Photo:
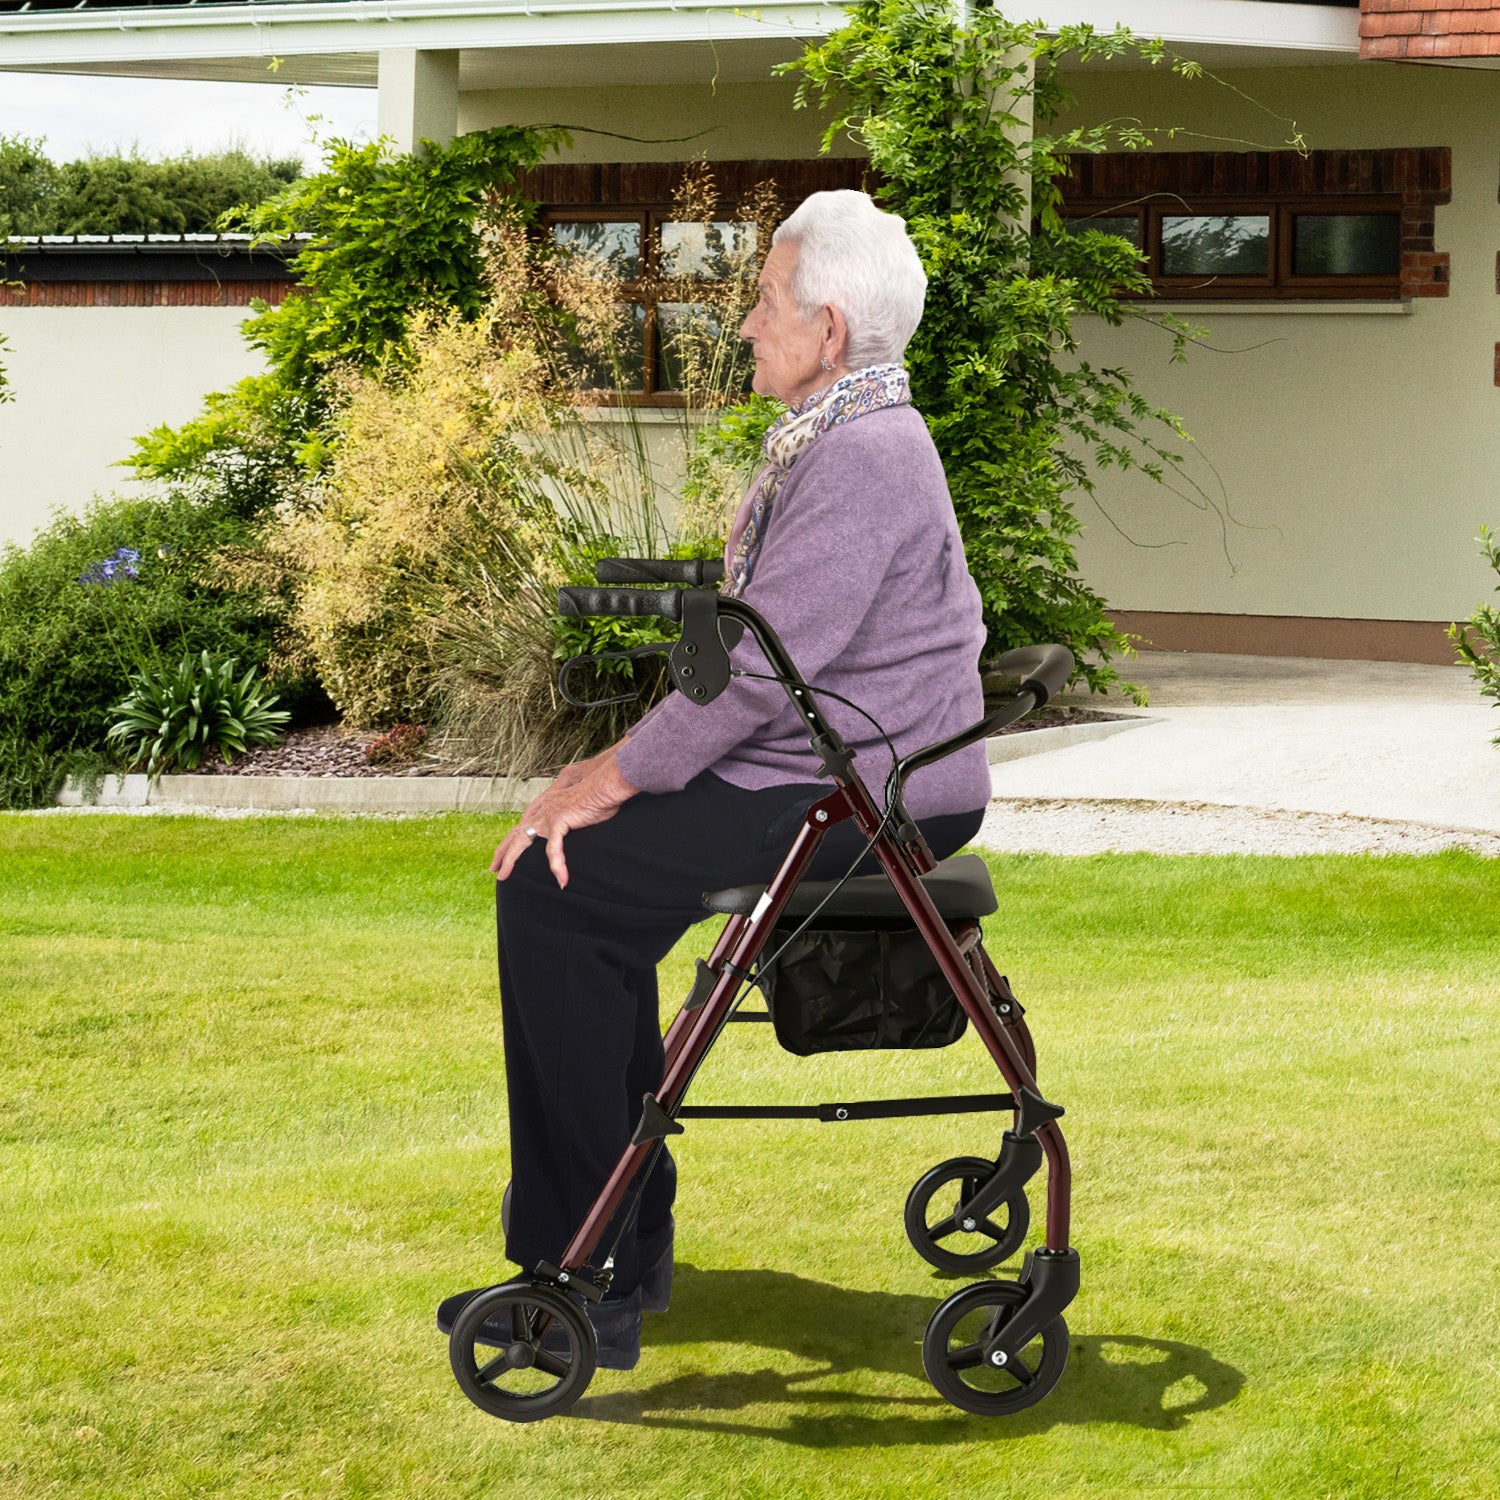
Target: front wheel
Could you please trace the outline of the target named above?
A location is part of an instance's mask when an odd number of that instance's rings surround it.
[[[1028,1296],[1027,1288],[1010,1281],[989,1281],[963,1288],[939,1306],[929,1323],[922,1345],[922,1363],[931,1383],[946,1400],[965,1411],[984,1416],[1008,1416],[1036,1404],[1052,1391],[1061,1377],[1068,1358],[1069,1338],[1066,1324],[1060,1316],[1045,1325],[1039,1334],[1012,1359],[999,1352],[986,1354],[984,1345],[999,1331]]]
[[[565,1412],[583,1395],[595,1371],[596,1345],[593,1327],[581,1309],[565,1293],[540,1283],[514,1282],[494,1287],[470,1299],[456,1319],[450,1337],[450,1363],[461,1390],[477,1407],[495,1417],[514,1422],[536,1421]]]

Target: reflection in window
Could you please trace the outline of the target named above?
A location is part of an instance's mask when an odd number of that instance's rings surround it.
[[[710,223],[668,221],[661,224],[661,270],[666,277],[699,280],[717,280],[744,271],[755,256],[757,236],[755,223],[717,221]]]
[[[1162,218],[1162,274],[1168,276],[1266,276],[1269,269],[1270,215],[1170,216]]]
[[[577,376],[577,389],[637,392],[644,390],[645,357],[645,304],[638,303],[619,303],[620,316],[615,320],[609,349],[586,349],[577,344],[569,345],[569,351]]]
[[[735,341],[729,340],[726,354],[726,333],[732,334],[735,330],[725,328],[722,309],[704,303],[660,302],[657,308],[657,330],[655,372],[655,388],[660,391],[701,388],[725,375],[715,367],[736,351]],[[747,365],[743,389],[748,390],[752,369]]]
[[[1095,231],[1123,238],[1136,248],[1140,248],[1140,225],[1138,215],[1112,216],[1094,216],[1067,218],[1063,220],[1065,231],[1071,234],[1078,234],[1087,231]]]
[[[1293,234],[1293,273],[1299,276],[1372,275],[1399,275],[1401,246],[1400,214],[1394,213],[1376,214],[1295,214]]]
[[[630,281],[638,279],[641,273],[642,230],[639,221],[554,221],[552,227],[554,243],[585,258],[597,268],[600,275]]]

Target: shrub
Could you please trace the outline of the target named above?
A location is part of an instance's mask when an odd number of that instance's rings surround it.
[[[1465,623],[1451,623],[1447,632],[1455,647],[1459,664],[1467,665],[1479,686],[1481,696],[1500,701],[1500,609],[1481,604]],[[1493,569],[1500,575],[1500,541],[1485,527],[1481,527],[1479,541],[1482,554]],[[1500,735],[1496,735],[1495,743],[1500,744]],[[1500,583],[1495,590],[1500,593]]]
[[[124,692],[130,672],[206,649],[259,667],[268,659],[279,605],[264,593],[239,591],[208,581],[208,562],[222,547],[248,544],[253,536],[244,522],[218,508],[171,495],[160,499],[96,500],[81,517],[60,515],[25,548],[10,546],[0,560],[0,806],[36,806],[51,798],[68,752],[102,749],[110,710]]]
[[[112,711],[113,719],[105,739],[125,752],[131,767],[144,763],[152,780],[173,769],[195,770],[205,755],[218,751],[226,764],[250,747],[277,743],[290,715],[273,707],[277,696],[269,692],[253,666],[237,677],[238,662],[232,657],[216,658],[206,649],[196,658],[186,654],[175,667],[132,673],[129,693]]]
[[[379,142],[360,145],[336,139],[327,142],[323,167],[252,209],[243,225],[267,243],[285,244],[298,234],[312,237],[296,258],[298,291],[275,308],[259,302],[243,330],[247,342],[265,356],[267,370],[207,399],[204,412],[178,428],[162,426],[141,437],[129,461],[140,476],[200,487],[232,486],[244,509],[266,509],[281,499],[296,498],[328,460],[325,423],[338,406],[347,371],[369,372],[405,361],[409,331],[417,314],[478,318],[486,301],[485,263],[475,225],[488,205],[512,190],[517,173],[538,163],[560,133],[508,127],[469,133],[417,157],[392,152]]]
[[[186,154],[158,161],[116,151],[98,153],[57,165],[45,155],[41,141],[0,136],[0,233],[15,235],[60,234],[126,234],[212,232],[226,211],[257,203],[286,189],[302,172],[298,160],[261,158],[235,148],[206,155]]]

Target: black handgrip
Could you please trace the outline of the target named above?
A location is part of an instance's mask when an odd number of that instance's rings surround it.
[[[1038,695],[1036,707],[1041,708],[1064,687],[1073,674],[1075,663],[1073,655],[1066,647],[1054,643],[1015,649],[984,665],[988,672],[1021,678],[1021,688],[1031,687]]]
[[[594,588],[574,586],[560,588],[558,592],[558,612],[564,616],[613,616],[658,617],[674,621],[681,620],[683,590],[677,589]]]
[[[724,566],[721,558],[664,559],[608,558],[597,561],[595,567],[596,581],[601,584],[674,584],[695,587],[712,586],[723,582]]]

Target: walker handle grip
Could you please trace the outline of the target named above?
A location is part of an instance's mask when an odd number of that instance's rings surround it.
[[[597,561],[595,567],[596,581],[601,584],[673,584],[697,587],[717,585],[723,581],[724,565],[720,558],[661,559],[606,558]]]
[[[1073,674],[1076,661],[1069,648],[1056,644],[1046,644],[1015,649],[985,664],[986,671],[1021,678],[1021,689],[1032,689],[1037,698],[1036,709],[1045,706],[1066,684]]]
[[[652,589],[575,587],[561,587],[558,592],[558,612],[564,616],[615,616],[658,617],[673,621],[681,621],[683,590],[675,588]]]

